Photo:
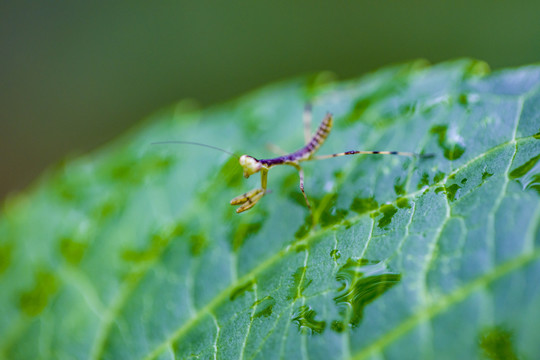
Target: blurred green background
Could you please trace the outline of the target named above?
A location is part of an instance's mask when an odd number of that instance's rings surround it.
[[[9,193],[23,189],[46,167],[70,154],[80,154],[107,142],[154,111],[184,98],[194,98],[203,106],[226,100],[275,80],[322,70],[334,71],[340,79],[354,77],[388,64],[422,57],[434,62],[465,56],[487,61],[493,69],[536,63],[540,57],[540,1],[360,1],[353,1],[279,1],[267,2],[213,1],[149,2],[135,1],[124,3],[104,1],[88,2],[1,2],[0,8],[0,201]]]

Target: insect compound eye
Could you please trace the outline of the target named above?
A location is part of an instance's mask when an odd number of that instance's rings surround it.
[[[261,167],[261,164],[254,158],[250,156],[246,155],[242,155],[239,160],[239,162],[242,167],[244,171],[244,176],[247,177],[259,171]]]
[[[248,159],[249,157],[246,155],[242,155],[239,159],[239,161],[240,165],[244,166],[247,165]]]

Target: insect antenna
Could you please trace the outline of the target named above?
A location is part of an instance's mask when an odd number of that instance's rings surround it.
[[[184,141],[160,141],[158,142],[152,142],[151,145],[164,144],[183,144],[194,145],[198,146],[205,147],[221,151],[237,158],[239,158],[239,156],[233,153],[218,147],[201,143],[196,142]]]

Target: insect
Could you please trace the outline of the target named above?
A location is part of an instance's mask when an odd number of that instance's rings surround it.
[[[349,155],[368,154],[394,155],[425,158],[434,156],[431,154],[420,154],[409,152],[387,151],[362,151],[354,150],[333,154],[318,156],[314,155],[324,142],[330,133],[333,125],[333,116],[328,112],[312,137],[310,133],[312,114],[312,110],[311,105],[306,105],[304,109],[304,130],[305,146],[294,152],[273,158],[265,159],[258,159],[249,155],[240,155],[239,162],[243,170],[243,176],[247,178],[259,172],[261,173],[261,183],[260,187],[247,192],[234,198],[230,202],[231,205],[239,205],[235,212],[240,213],[249,210],[268,192],[267,187],[267,181],[268,171],[273,167],[280,165],[288,165],[293,167],[299,171],[299,186],[309,210],[312,214],[311,206],[304,189],[304,173],[300,163],[308,161],[320,160]],[[203,146],[219,150],[235,156],[234,154],[223,149],[208,145],[199,143],[180,141],[157,142],[160,143],[182,143]]]

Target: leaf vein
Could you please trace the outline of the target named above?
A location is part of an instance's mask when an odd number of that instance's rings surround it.
[[[540,249],[533,252],[525,254],[503,263],[496,267],[491,271],[473,280],[452,292],[440,298],[429,306],[420,308],[418,312],[414,313],[398,325],[373,342],[368,346],[358,351],[352,358],[354,360],[360,360],[368,358],[372,353],[381,351],[388,346],[403,336],[418,325],[424,321],[429,320],[449,309],[451,305],[458,303],[466,299],[476,291],[481,289],[508,274],[522,268],[530,263],[540,259]]]
[[[177,340],[181,338],[211,310],[228,297],[228,294],[237,286],[250,278],[255,276],[273,264],[280,259],[286,254],[317,240],[340,224],[335,224],[332,226],[313,231],[307,234],[301,239],[294,244],[288,246],[269,257],[251,270],[238,279],[238,281],[232,283],[220,293],[211,301],[201,308],[196,316],[185,323],[174,332],[145,357],[145,359],[153,359],[163,351],[164,344],[173,339]],[[492,152],[497,151],[510,144],[506,142],[496,146],[473,158],[454,170],[443,179],[437,183],[430,186],[426,189],[422,189],[404,196],[410,198],[420,195],[425,191],[434,189],[447,181],[448,177],[462,170],[467,168],[477,161],[479,161]],[[370,216],[381,209],[379,208],[366,213],[360,214],[344,220],[341,225],[347,220],[349,225],[358,222],[366,216]],[[532,135],[516,139],[516,141],[521,141],[531,139]]]

